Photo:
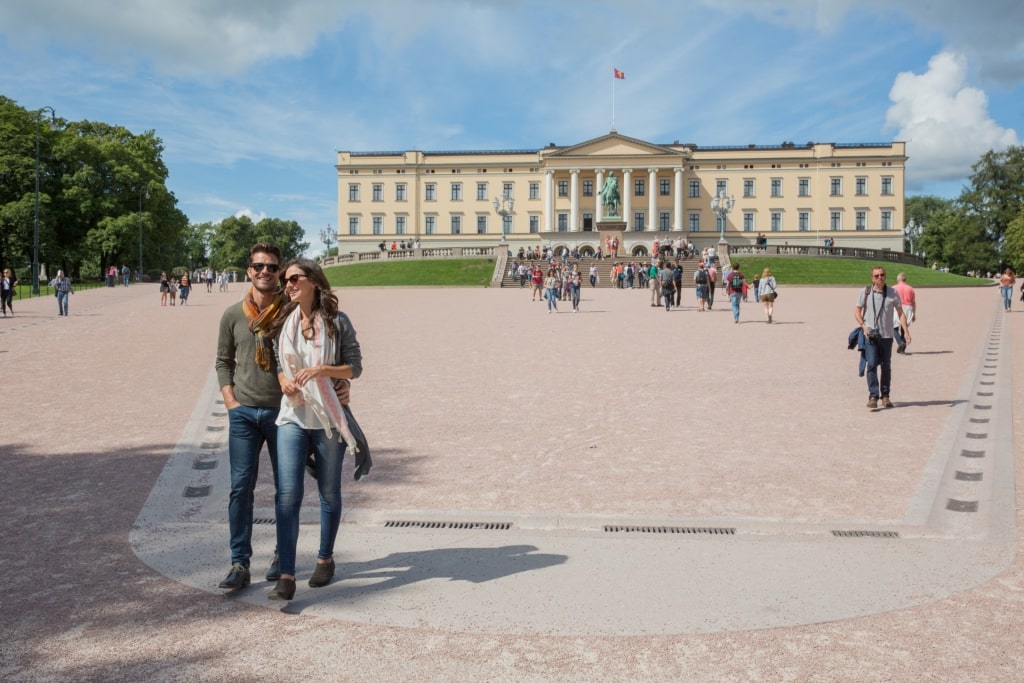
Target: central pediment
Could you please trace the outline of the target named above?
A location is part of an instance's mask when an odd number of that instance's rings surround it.
[[[686,150],[680,150],[621,135],[613,132],[601,137],[585,141],[569,147],[546,150],[542,150],[545,159],[549,161],[577,159],[584,158],[600,158],[605,159],[619,157],[639,158],[648,157],[678,157],[685,158],[689,156]]]

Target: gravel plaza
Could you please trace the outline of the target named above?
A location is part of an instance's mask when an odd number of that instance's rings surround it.
[[[580,314],[565,303],[552,315],[524,289],[360,288],[336,290],[362,344],[364,374],[353,386],[352,407],[370,440],[375,466],[367,479],[354,483],[346,460],[336,579],[324,589],[308,588],[317,532],[315,491],[307,486],[299,548],[298,593],[285,607],[265,599],[271,584],[261,580],[274,546],[273,485],[265,456],[257,493],[252,586],[230,596],[215,588],[228,564],[226,422],[212,370],[219,315],[243,292],[195,292],[186,308],[161,307],[155,284],[81,291],[70,298],[70,317],[58,318],[53,297],[15,301],[16,318],[0,320],[0,369],[7,399],[3,413],[2,555],[9,591],[0,656],[0,678],[13,681],[126,680],[272,681],[310,676],[347,681],[548,681],[643,680],[753,681],[1016,680],[1024,666],[1019,626],[1024,615],[1024,565],[1020,560],[1019,421],[1013,409],[1023,387],[1021,309],[1003,314],[995,288],[918,289],[919,318],[907,356],[893,356],[893,409],[869,412],[855,352],[846,348],[857,288],[780,285],[774,324],[765,325],[760,304],[745,304],[737,326],[723,297],[711,312],[698,313],[689,287],[680,310],[651,309],[648,292],[584,288]]]

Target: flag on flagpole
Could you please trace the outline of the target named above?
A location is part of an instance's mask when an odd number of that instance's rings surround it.
[[[613,68],[613,75],[615,79],[623,79],[624,81],[625,77],[624,72],[621,71],[616,68]]]

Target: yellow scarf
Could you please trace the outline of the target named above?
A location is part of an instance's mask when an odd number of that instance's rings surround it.
[[[282,307],[282,296],[279,292],[267,307],[260,311],[255,302],[251,286],[242,301],[242,310],[249,324],[249,330],[255,334],[257,341],[255,357],[256,362],[264,371],[270,371],[272,353],[267,342],[266,336]]]

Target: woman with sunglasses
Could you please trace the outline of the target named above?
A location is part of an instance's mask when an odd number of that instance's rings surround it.
[[[342,502],[340,489],[342,463],[346,447],[354,444],[342,406],[335,393],[334,382],[351,380],[362,375],[361,352],[354,328],[347,315],[338,310],[338,302],[319,264],[307,259],[299,259],[287,264],[284,273],[284,291],[290,300],[275,323],[275,352],[278,362],[278,378],[283,394],[277,425],[278,442],[276,512],[277,539],[281,574],[276,586],[268,596],[272,600],[291,600],[295,593],[296,553],[307,454],[314,454],[320,505],[320,544],[316,567],[308,583],[312,588],[329,584],[335,570],[334,547],[341,520]]]

